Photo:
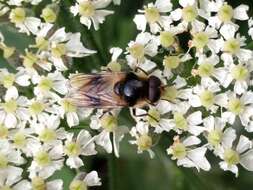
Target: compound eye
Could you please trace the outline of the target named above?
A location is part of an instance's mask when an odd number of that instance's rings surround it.
[[[161,82],[159,78],[154,76],[150,76],[149,79],[148,96],[149,101],[153,103],[158,101],[160,98],[161,94],[160,85],[161,87]]]
[[[161,81],[158,77],[154,76],[150,76],[148,80],[149,84],[149,87],[160,87],[161,85]]]

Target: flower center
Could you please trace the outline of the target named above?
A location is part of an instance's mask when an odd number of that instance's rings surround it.
[[[177,56],[165,56],[163,62],[164,67],[167,69],[174,69],[178,67],[180,63],[180,58]]]
[[[52,129],[45,128],[39,135],[39,139],[44,142],[48,142],[52,141],[56,139],[56,132]]]
[[[45,107],[42,103],[38,102],[34,102],[29,106],[29,110],[31,114],[38,115],[39,114],[43,111]]]
[[[129,48],[129,51],[131,55],[132,56],[136,59],[141,59],[143,58],[145,53],[144,50],[144,46],[141,44],[137,44],[137,43],[133,45]]]
[[[172,154],[175,158],[180,159],[181,159],[185,158],[187,154],[185,145],[179,142],[174,144],[173,143],[172,150]]]
[[[13,84],[15,81],[15,75],[13,74],[7,74],[9,75],[5,75],[3,78],[3,81],[2,82],[5,88],[9,88],[9,87],[13,86]]]
[[[14,136],[13,140],[15,145],[16,145],[16,146],[21,148],[25,146],[26,144],[27,143],[25,134],[22,132],[17,132]]]
[[[231,6],[226,4],[227,5],[223,5],[218,12],[218,18],[223,22],[227,22],[231,21],[231,20],[233,17],[234,12],[232,7]]]
[[[117,127],[118,124],[117,119],[115,116],[108,114],[107,114],[103,116],[100,121],[101,123],[102,129],[103,127],[106,131],[110,132],[113,132]]]
[[[80,155],[81,151],[81,148],[79,144],[74,142],[68,142],[65,146],[65,153],[69,156],[76,156]]]
[[[193,38],[192,45],[198,49],[202,49],[203,48],[207,45],[209,40],[209,35],[208,37],[207,33],[203,32],[199,32],[195,34],[194,33]]]
[[[174,101],[177,97],[178,93],[178,91],[175,86],[170,86],[166,87],[164,91],[163,98],[170,101]]]
[[[239,40],[233,38],[228,40],[227,40],[224,45],[224,51],[228,52],[232,54],[235,54],[239,52],[240,48],[240,44]]]
[[[0,139],[4,139],[8,137],[9,132],[7,127],[6,127],[2,124],[0,124]]]
[[[47,7],[42,10],[42,14],[41,17],[46,21],[44,22],[51,23],[55,22],[56,18],[57,18],[55,13],[54,10],[50,9],[52,8]]]
[[[231,72],[232,76],[235,80],[241,81],[246,79],[248,76],[248,72],[247,68],[243,67],[245,66],[240,65],[236,65],[232,70]]]
[[[57,43],[54,47],[53,45],[51,52],[52,50],[52,55],[57,58],[59,58],[64,55],[66,54],[66,49],[65,44],[61,43],[58,44]]]
[[[214,71],[214,67],[213,64],[209,63],[202,63],[198,68],[198,74],[202,77],[208,77],[212,75]]]
[[[158,125],[157,124],[160,120],[160,112],[156,109],[150,109],[148,112],[148,117],[147,119],[149,124],[154,127],[154,126]]]
[[[222,138],[222,131],[218,130],[211,130],[209,133],[207,138],[209,143],[213,146],[217,147],[221,142]]]
[[[142,150],[142,151],[147,150],[152,146],[152,138],[149,136],[145,134],[143,135],[141,135],[137,140],[137,144],[139,149]]]
[[[25,53],[27,54],[23,57],[24,61],[23,59],[23,65],[28,68],[32,68],[34,63],[36,63],[38,59],[36,55],[32,53],[28,52]]]
[[[145,16],[148,22],[151,23],[151,24],[156,22],[159,21],[160,17],[160,14],[158,9],[154,7],[149,7],[151,8],[146,8],[145,11]]]
[[[180,113],[176,112],[175,114],[174,112],[174,119],[173,117],[176,127],[177,128],[182,130],[186,130],[188,129],[188,125],[186,120],[184,116]]]
[[[3,56],[6,60],[7,59],[13,55],[15,51],[15,48],[13,47],[9,47],[5,46],[4,48],[3,46]]]
[[[85,2],[83,2],[79,4],[79,12],[82,16],[89,17],[93,16],[95,13],[95,8],[92,4],[91,2],[87,1]]]
[[[173,34],[171,32],[165,31],[163,32],[161,32],[160,35],[160,42],[162,46],[166,48],[170,46],[174,43],[175,39]]]
[[[37,163],[38,165],[42,166],[46,166],[50,164],[51,163],[51,159],[48,153],[44,151],[41,151],[36,154],[38,155],[35,155],[34,159]]]
[[[36,40],[36,45],[35,45],[39,50],[43,50],[47,49],[48,45],[48,42],[45,38],[41,37],[37,37]]]
[[[84,181],[78,180],[73,180],[70,185],[69,188],[69,190],[87,190],[88,189],[86,183]]]
[[[43,91],[49,91],[53,86],[53,81],[51,79],[47,78],[43,78],[40,82],[38,86],[39,86],[39,88]]]
[[[26,17],[25,9],[23,8],[15,8],[14,10],[13,8],[10,14],[10,20],[12,23],[19,24],[23,23]]]
[[[231,149],[227,149],[226,151],[225,149],[224,155],[224,159],[229,166],[238,164],[240,160],[239,154],[235,151]]]
[[[7,167],[8,165],[8,160],[6,156],[0,153],[0,169],[3,169]]]
[[[194,21],[198,14],[197,15],[197,11],[195,7],[193,6],[188,6],[184,8],[183,7],[182,14],[183,20],[187,22],[191,22]]]
[[[17,110],[18,106],[16,100],[10,100],[8,101],[3,104],[3,109],[4,107],[5,112],[9,113],[13,113]]]
[[[0,190],[11,190],[13,189],[8,186],[2,186],[1,188],[0,186]]]
[[[240,100],[241,99],[236,98],[232,98],[234,99],[229,100],[228,105],[228,110],[237,115],[241,114],[244,110],[244,106]]]
[[[47,188],[46,189],[46,184],[44,179],[40,177],[34,177],[32,180],[32,189],[35,190],[46,190]]]
[[[200,94],[200,97],[201,103],[204,107],[208,108],[214,104],[214,96],[213,92],[209,91],[210,90],[206,90],[204,91]]]
[[[63,109],[64,109],[66,113],[75,112],[76,112],[76,108],[77,109],[75,105],[72,105],[74,104],[70,101],[66,99],[65,98],[62,102]]]
[[[111,71],[116,72],[120,72],[121,70],[121,65],[116,61],[112,61],[108,64],[107,65],[107,69],[108,67]]]

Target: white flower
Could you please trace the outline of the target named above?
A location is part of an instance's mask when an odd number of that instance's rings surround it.
[[[177,76],[174,81],[171,81],[171,86],[165,86],[161,99],[167,101],[168,107],[171,107],[171,110],[176,110],[179,105],[184,101],[188,101],[192,94],[192,89],[188,87],[185,79],[179,76]]]
[[[33,134],[33,130],[29,128],[25,128],[25,123],[21,123],[20,125],[19,123],[18,129],[13,129],[9,131],[9,138],[12,142],[12,145],[18,150],[22,152],[28,157],[32,157],[33,153],[33,152],[35,149],[39,149],[41,145],[38,139],[34,138]]]
[[[4,139],[6,140],[0,140],[0,171],[6,171],[10,169],[10,170],[14,169],[12,168],[18,165],[21,165],[25,163],[25,159],[21,156],[21,152],[16,150],[15,149],[8,141],[8,140]]]
[[[90,173],[86,173],[82,172],[77,174],[77,175],[70,184],[69,189],[70,190],[76,190],[83,189],[87,189],[87,187],[94,186],[100,186],[101,184],[100,179],[96,171],[91,171]]]
[[[186,139],[181,142],[178,136],[174,138],[174,143],[167,149],[167,153],[172,156],[172,160],[177,160],[177,164],[178,166],[191,167],[196,167],[198,171],[202,169],[206,171],[210,170],[211,167],[208,161],[205,156],[206,150],[208,150],[204,147],[199,147],[195,148],[195,146],[201,143],[200,139],[194,136],[187,137]]]
[[[62,126],[61,128],[60,125],[60,120],[58,116],[51,115],[46,118],[48,119],[42,122],[38,123],[31,122],[30,125],[31,125],[30,128],[38,135],[38,139],[45,144],[57,145],[62,140],[66,139],[67,135],[67,133]],[[48,122],[49,121],[51,122]]]
[[[183,102],[179,104],[177,108],[173,110],[173,119],[169,119],[167,124],[169,128],[174,130],[179,134],[180,134],[185,131],[189,132],[189,133],[194,135],[197,136],[202,133],[205,129],[202,125],[202,113],[199,111],[192,112],[191,114],[187,115],[187,111],[189,110],[190,106],[188,103]]]
[[[102,65],[101,70],[108,70],[114,72],[119,72],[121,71],[121,67],[120,60],[118,60],[118,59],[121,54],[123,50],[121,48],[115,47],[110,49],[110,53],[112,54],[111,61],[106,65],[108,66],[104,67]]]
[[[171,16],[174,21],[177,21],[182,20],[179,25],[180,25],[180,28],[184,28],[184,30],[187,30],[189,24],[191,24],[193,31],[200,30],[205,28],[205,24],[202,22],[198,20],[197,21],[198,16],[203,16],[200,14],[201,12],[197,5],[199,3],[195,0],[179,0],[179,4],[183,7],[182,8],[178,8],[172,11],[171,12]]]
[[[34,176],[36,177],[33,177],[31,181],[31,185],[32,189],[45,189],[62,190],[63,188],[63,181],[60,179],[52,180],[50,181],[39,176]]]
[[[19,30],[19,32],[23,32],[28,34],[29,35],[30,33],[35,34],[38,32],[38,29],[41,23],[41,20],[35,17],[31,17],[27,16],[27,14],[26,9],[19,7],[18,7],[11,10],[9,15],[10,21],[11,22],[15,24],[15,25]]]
[[[249,9],[249,7],[248,6],[243,4],[241,5],[240,5],[234,9],[233,7],[223,0],[219,0],[215,2],[213,1],[209,2],[209,6],[206,7],[209,7],[205,10],[212,12],[214,12],[218,13],[214,16],[211,16],[208,18],[209,24],[210,25],[216,28],[220,28],[221,24],[225,25],[227,24],[231,24],[235,25],[232,23],[232,19],[241,20],[246,20],[249,18],[247,14],[247,12]]]
[[[236,176],[237,178],[238,174],[238,169],[237,165],[239,164],[243,166],[246,170],[253,171],[253,164],[252,166],[253,155],[252,142],[246,137],[242,135],[241,135],[239,139],[239,141],[236,146],[235,146],[234,142],[236,138],[236,136],[230,136],[230,138],[227,138],[227,140],[223,142],[222,146],[218,154],[220,158],[224,160],[219,163],[220,166],[223,170],[228,171],[226,170],[233,172]]]
[[[95,138],[91,136],[89,132],[85,130],[81,130],[76,138],[73,133],[68,135],[67,138],[67,139],[64,144],[64,151],[65,153],[68,157],[66,163],[66,164],[72,168],[78,168],[82,166],[83,164],[83,162],[80,156],[87,156],[94,155],[97,153],[95,149],[95,144],[94,142]]]
[[[5,126],[9,128],[11,128],[15,127],[18,123],[19,120],[26,121],[28,120],[29,116],[27,108],[28,104],[28,101],[26,97],[22,96],[18,96],[18,94],[12,94],[8,96],[8,93],[5,97],[5,101],[0,104],[0,123],[4,123]]]
[[[65,118],[63,117],[66,116],[67,122],[69,127],[77,126],[79,124],[79,120],[82,119],[82,118],[86,118],[92,113],[93,109],[83,108],[78,107],[72,103],[69,99],[65,98],[60,100],[59,101],[60,106],[54,106],[55,110],[59,113],[60,113],[61,118]],[[79,118],[80,116],[80,119]]]
[[[204,133],[206,138],[207,138],[209,147],[210,149],[214,149],[214,153],[217,154],[217,150],[219,150],[223,143],[229,139],[237,137],[236,136],[235,129],[234,129],[230,127],[225,128],[226,124],[227,123],[223,121],[222,118],[210,116],[206,118],[203,121],[205,129],[206,129]]]
[[[167,116],[167,115],[171,110],[170,104],[168,101],[162,100],[158,102],[159,103],[155,106],[150,106],[150,107],[147,111],[143,109],[136,109],[136,116],[132,114],[132,116],[137,122],[141,120],[145,120],[150,126],[154,127],[154,132],[157,133],[161,133],[164,131],[165,131],[169,132],[171,128],[170,128],[169,124],[169,120]],[[140,115],[142,116],[139,116]]]
[[[191,55],[187,53],[186,54],[176,55],[172,55],[164,56],[163,63],[164,68],[163,73],[166,78],[170,79],[175,75],[172,73],[173,69],[179,68],[178,67],[180,64],[189,60],[192,59]]]
[[[60,170],[62,168],[64,159],[63,158],[63,147],[61,143],[60,144],[58,143],[58,144],[53,146],[48,144],[42,145],[38,148],[33,150],[33,160],[29,168],[28,167],[29,173],[29,177],[32,178],[38,176],[42,177],[43,178],[47,178],[53,174],[56,170]]]
[[[195,71],[197,72],[195,73],[201,77],[201,84],[215,83],[214,82],[215,80],[219,80],[222,84],[227,73],[227,71],[225,71],[224,67],[220,67],[216,66],[220,63],[220,59],[217,55],[213,55],[209,57],[208,58],[205,54],[201,54],[198,58],[198,63],[197,61],[198,66]]]
[[[152,159],[155,155],[153,151],[151,149],[153,144],[153,140],[152,139],[151,134],[149,134],[149,127],[148,123],[142,121],[138,121],[135,127],[132,127],[131,131],[130,132],[131,136],[135,138],[135,140],[128,141],[132,144],[136,144],[138,148],[137,153],[143,153],[143,151],[147,151]]]
[[[62,95],[66,94],[67,92],[67,81],[61,73],[57,71],[53,72],[55,73],[50,73],[46,76],[41,76],[37,75],[37,76],[33,78],[32,82],[37,85],[34,89],[34,94],[40,97],[52,97],[57,99],[55,100],[59,99],[58,93]]]
[[[250,117],[252,117],[253,115],[253,111],[252,113],[253,107],[252,109],[253,101],[253,93],[249,91],[247,93],[246,91],[243,95],[239,96],[234,93],[230,92],[227,92],[227,96],[229,97],[227,103],[225,107],[228,110],[222,113],[222,119],[231,124],[234,124],[235,119],[238,115],[243,126],[247,127],[250,121]]]
[[[129,66],[133,69],[136,69],[134,68],[139,67],[146,71],[149,71],[156,67],[156,63],[155,63],[151,61],[146,58],[147,56],[154,57],[158,52],[158,48],[159,42],[155,36],[153,36],[149,33],[145,32],[146,33],[142,33],[138,34],[135,41],[131,41],[128,45],[127,52],[128,53],[130,54],[126,56]]]
[[[22,180],[22,171],[24,171],[20,168],[14,167],[12,167],[8,170],[0,170],[0,188],[3,189],[7,189],[22,190],[26,189],[27,190],[32,190],[31,187],[30,183],[26,180]]]
[[[118,126],[118,122],[117,117],[118,114],[116,109],[115,112],[102,113],[104,112],[101,110],[99,110],[96,115],[92,116],[90,126],[93,130],[94,129],[102,131],[97,135],[96,136],[96,143],[101,146],[105,149],[107,153],[112,153],[112,149],[113,150],[116,157],[119,157],[119,144],[120,142],[123,138],[125,133],[129,132],[128,131],[127,127],[123,126]],[[110,135],[112,132],[112,140],[111,142]]]
[[[236,94],[240,95],[247,92],[250,82],[250,73],[253,71],[253,67],[251,66],[251,62],[246,63],[244,64],[239,62],[239,64],[230,63],[227,67],[223,68],[219,68],[217,76],[220,76],[220,78],[218,77],[217,78],[220,82],[223,87],[227,88],[232,82],[233,86],[234,84],[233,89]]]
[[[193,107],[198,107],[202,106],[214,113],[216,112],[219,107],[219,106],[224,107],[226,105],[227,101],[227,95],[224,93],[220,93],[221,90],[219,86],[219,83],[212,81],[214,80],[205,81],[201,80],[202,84],[200,85],[196,85],[193,89],[193,93],[189,99],[189,104]],[[208,83],[203,83],[206,82]]]
[[[74,16],[79,15],[80,15],[80,22],[88,27],[88,29],[90,29],[92,23],[93,23],[95,31],[99,29],[99,24],[102,24],[104,21],[106,16],[113,14],[113,11],[104,10],[103,8],[107,7],[111,1],[107,0],[98,0],[94,1],[88,0],[77,0],[77,4],[76,2],[75,6],[71,6],[70,10]]]
[[[144,13],[142,14],[137,14],[133,20],[137,26],[137,29],[142,31],[142,32],[146,31],[146,26],[148,23],[150,27],[150,31],[153,33],[156,33],[160,31],[161,31],[161,27],[165,26],[163,25],[168,25],[172,22],[170,17],[164,14],[171,11],[172,7],[170,0],[165,1],[163,0],[156,0],[155,4],[151,3],[150,3],[146,6],[144,6],[144,10],[139,10],[140,13]]]
[[[218,42],[221,44],[217,45],[222,47],[221,49],[223,52],[222,56],[221,54],[221,58],[224,62],[225,67],[226,66],[232,63],[233,63],[233,57],[237,57],[240,61],[245,62],[251,59],[252,59],[252,51],[244,48],[241,48],[246,45],[245,40],[246,42],[246,38],[243,36],[241,37],[239,33],[236,34],[237,31],[239,27],[236,27],[236,28],[232,25],[225,25],[221,27],[220,32],[221,34],[224,38],[225,39]]]
[[[30,45],[30,47],[39,49],[36,55],[29,52],[27,54],[24,58],[26,58],[27,62],[28,63],[24,64],[29,66],[35,64],[44,69],[48,71],[52,70],[52,65],[54,65],[56,69],[62,71],[67,70],[65,56],[70,57],[81,57],[88,56],[92,54],[96,53],[96,51],[87,49],[82,43],[80,37],[81,39],[81,33],[75,33],[65,32],[65,28],[61,28],[57,30],[52,34],[50,33],[53,26],[52,24],[43,24],[40,29],[37,35],[36,40],[36,45]],[[50,35],[50,37],[47,36]]]

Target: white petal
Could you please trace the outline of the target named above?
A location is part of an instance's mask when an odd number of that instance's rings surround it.
[[[133,20],[134,21],[136,25],[138,30],[140,30],[144,32],[146,29],[147,22],[144,15],[136,15]]]
[[[96,143],[104,148],[107,152],[107,153],[111,153],[112,151],[112,144],[110,138],[110,133],[105,131],[106,130],[102,131],[99,135],[96,136]]]
[[[71,168],[81,168],[79,167],[83,166],[83,161],[78,157],[69,157],[66,162],[67,165]]]
[[[170,0],[157,0],[155,4],[156,7],[158,8],[159,12],[169,12],[172,8],[172,2],[171,4]]]
[[[241,154],[242,153],[251,148],[252,146],[252,142],[246,137],[242,135],[241,135],[237,146],[236,149],[237,152]]]
[[[231,148],[233,143],[236,138],[236,133],[234,129],[232,128],[227,128],[224,132],[222,140],[222,143],[225,148]]]
[[[189,122],[189,125],[200,125],[198,124],[202,123],[202,113],[199,111],[197,111],[191,114],[187,117],[187,121]]]
[[[239,6],[234,9],[234,18],[240,20],[247,20],[249,18],[247,12],[249,10],[249,6],[245,5],[244,6],[243,4]]]
[[[182,142],[185,146],[190,146],[200,144],[201,142],[202,141],[198,138],[194,136],[191,136],[187,138]]]
[[[196,165],[198,167],[206,171],[210,170],[211,167],[208,161],[205,156],[206,150],[208,149],[201,147],[194,149],[188,152],[187,158],[188,156]]]
[[[253,171],[253,150],[251,150],[249,151],[240,157],[240,164],[246,169],[250,171]]]
[[[46,186],[47,184],[47,187],[46,188],[50,190],[50,189],[55,190],[62,190],[63,188],[63,181],[59,179],[57,180],[55,180],[47,182]]]
[[[97,172],[95,171],[91,171],[93,172],[88,173],[84,180],[88,186],[99,186],[101,185],[100,178],[99,179]]]

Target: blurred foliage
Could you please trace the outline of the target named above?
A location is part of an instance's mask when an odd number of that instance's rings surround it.
[[[140,155],[136,154],[136,147],[129,145],[126,137],[121,144],[121,156],[118,160],[112,155],[107,155],[102,149],[99,155],[84,158],[85,164],[84,168],[87,172],[93,170],[97,170],[102,179],[103,185],[99,187],[89,189],[114,190],[171,190],[214,190],[244,190],[253,188],[253,173],[241,169],[237,179],[231,173],[222,171],[219,167],[217,158],[211,157],[212,170],[209,172],[197,172],[196,169],[188,169],[177,167],[175,162],[170,160],[165,151],[167,147],[171,144],[172,136],[163,135],[158,145],[154,148],[156,155],[155,159],[150,159],[147,153]],[[112,6],[109,8],[114,10],[115,14],[107,17],[106,22],[102,25],[99,31],[89,30],[84,26],[79,23],[79,17],[74,18],[70,13],[68,9],[73,2],[72,0],[62,0],[58,20],[59,27],[65,26],[67,31],[82,33],[82,41],[89,49],[96,49],[98,53],[86,58],[78,59],[74,59],[70,72],[76,71],[89,73],[93,70],[97,70],[110,61],[109,49],[115,46],[125,49],[129,41],[135,39],[138,32],[132,20],[138,9],[142,8],[143,4],[153,1],[149,0],[122,0],[122,6]],[[17,33],[13,27],[3,22],[0,26],[0,31],[5,35],[7,45],[17,47],[19,53],[23,53],[26,47],[33,42],[31,38],[25,35]],[[64,189],[68,190],[68,186],[76,173],[72,170],[65,167],[62,170],[57,172],[52,178],[56,179],[60,178],[64,180]],[[244,3],[250,5],[250,15],[253,15],[253,0],[227,0],[228,3],[235,7],[240,4]],[[120,119],[121,124],[131,127],[133,123],[128,113],[124,110]],[[6,61],[2,59],[0,54],[0,67],[6,67],[11,70],[14,70]],[[247,35],[246,22],[240,22],[240,30],[242,34]],[[35,10],[38,15],[47,1],[43,1]],[[84,122],[77,128],[88,128],[88,122]],[[249,47],[253,48],[253,41],[248,41]],[[177,4],[177,0],[173,1]]]

